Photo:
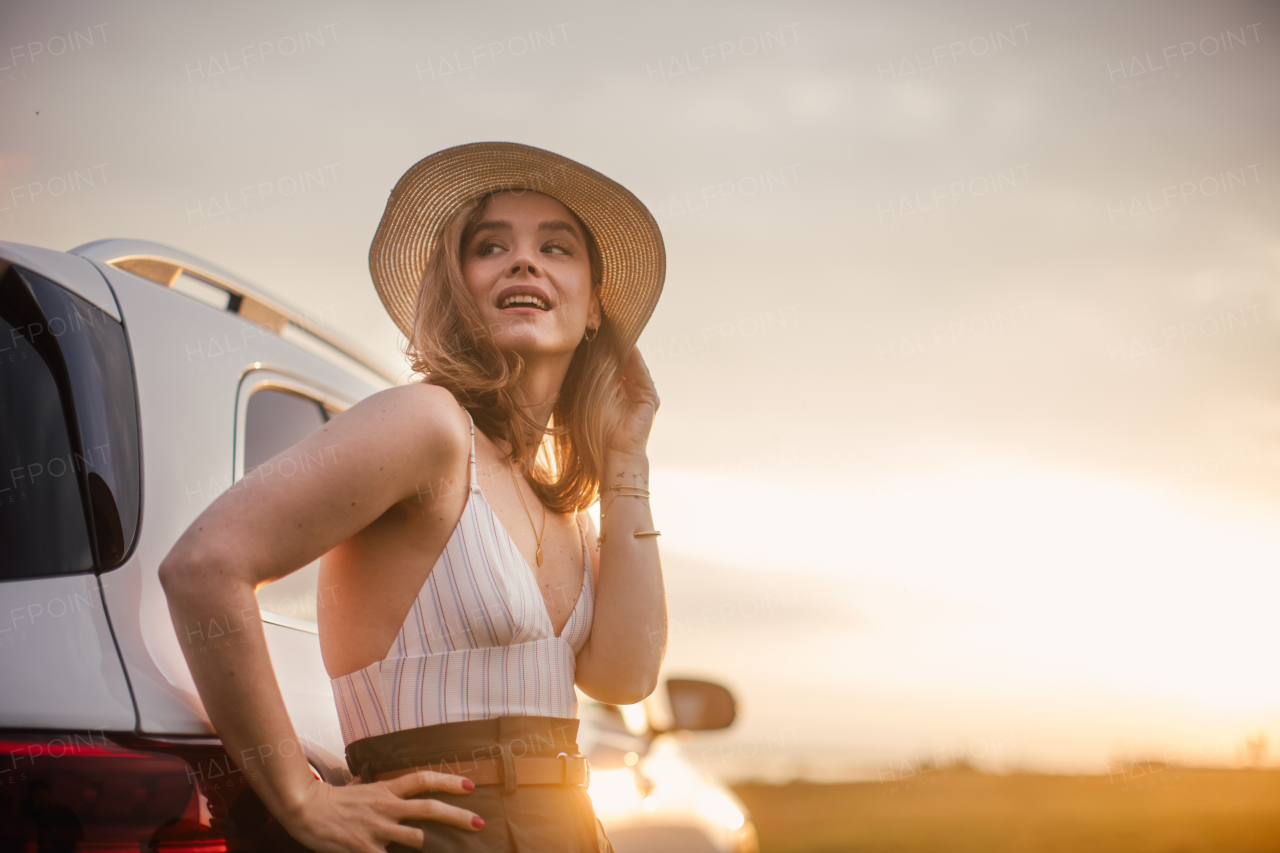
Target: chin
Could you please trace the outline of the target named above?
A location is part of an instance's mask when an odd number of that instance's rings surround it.
[[[547,336],[534,334],[517,335],[513,334],[504,334],[496,337],[495,342],[501,351],[515,353],[525,357],[571,354],[577,347],[559,339],[551,339]]]

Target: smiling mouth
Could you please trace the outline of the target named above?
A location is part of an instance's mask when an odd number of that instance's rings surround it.
[[[514,294],[501,299],[498,305],[499,309],[503,309],[515,307],[528,307],[535,308],[542,311],[550,311],[550,305],[545,299],[533,294]]]

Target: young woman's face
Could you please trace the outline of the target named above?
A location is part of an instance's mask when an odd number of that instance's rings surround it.
[[[586,327],[598,327],[601,321],[600,304],[593,292],[586,236],[574,215],[559,200],[528,190],[519,194],[505,192],[492,196],[462,249],[462,271],[464,280],[499,348],[525,355],[571,354],[581,341]]]

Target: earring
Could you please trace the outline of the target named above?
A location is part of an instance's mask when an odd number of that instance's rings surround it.
[[[589,343],[593,341],[598,334],[599,331],[599,327],[588,327],[584,333],[585,340]]]

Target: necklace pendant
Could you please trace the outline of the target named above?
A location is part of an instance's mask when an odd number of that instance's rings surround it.
[[[543,555],[541,545],[536,550],[536,565],[541,566],[543,559]]]

